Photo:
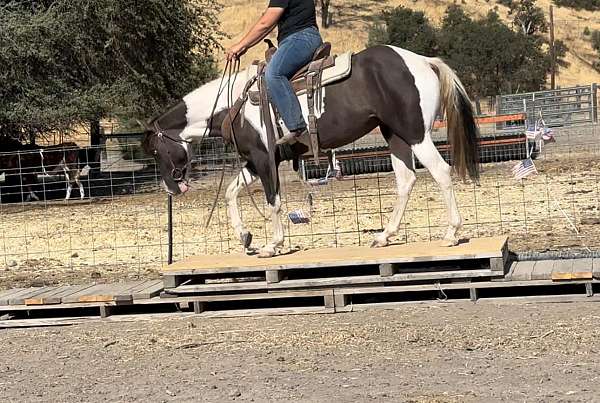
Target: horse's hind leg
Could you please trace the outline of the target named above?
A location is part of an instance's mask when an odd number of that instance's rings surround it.
[[[81,171],[77,170],[74,173],[74,182],[78,185],[80,193],[80,199],[84,199],[85,197],[85,193],[83,185],[80,179],[80,177]]]
[[[382,125],[381,130],[389,145],[391,153],[392,166],[395,174],[398,197],[390,219],[382,233],[378,234],[372,243],[370,247],[383,247],[388,245],[390,238],[396,235],[402,218],[412,189],[416,180],[414,169],[412,162],[412,155],[410,147],[406,142],[399,137],[392,134],[390,130],[386,127]]]
[[[69,169],[66,165],[67,164],[60,163],[64,165],[62,166],[65,177],[67,184],[67,188],[65,200],[69,200],[71,195],[72,190],[71,177],[71,173]]]
[[[451,168],[441,156],[431,139],[431,134],[426,132],[423,142],[417,144],[412,147],[413,152],[418,159],[430,172],[432,176],[440,187],[446,204],[448,216],[448,228],[444,240],[444,246],[453,246],[458,244],[457,232],[460,228],[462,223],[453,188],[451,176]]]

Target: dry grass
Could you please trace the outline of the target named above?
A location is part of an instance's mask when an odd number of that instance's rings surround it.
[[[402,5],[424,12],[435,24],[439,24],[448,5],[454,3],[450,1],[432,0],[417,1],[411,0],[333,0],[334,25],[323,32],[324,39],[333,43],[335,53],[341,53],[347,50],[359,51],[365,47],[368,35],[368,28],[374,16],[383,10]],[[600,82],[600,73],[594,70],[587,61],[592,61],[596,55],[589,42],[583,35],[584,28],[600,29],[600,18],[592,12],[575,10],[561,7],[555,7],[554,15],[556,28],[556,38],[564,41],[570,49],[567,59],[571,66],[558,70],[557,85],[564,86]],[[224,9],[221,15],[222,29],[232,37],[222,43],[226,47],[238,41],[260,16],[266,2],[262,0],[223,0]],[[495,2],[482,0],[462,0],[463,7],[474,17],[480,17],[486,14],[490,8],[495,6]],[[255,46],[242,60],[246,66],[253,60],[262,58],[264,46]],[[538,5],[548,13],[551,0],[538,0]],[[498,5],[499,13],[504,20],[508,20],[506,7]]]

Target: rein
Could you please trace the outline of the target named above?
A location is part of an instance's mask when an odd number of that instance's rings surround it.
[[[218,99],[224,88],[221,88],[225,74],[228,73],[227,88],[227,109],[230,110],[233,103],[233,88],[240,69],[240,60],[237,58],[233,64],[227,61],[219,87],[219,90],[214,104],[209,123],[202,138],[205,138],[208,127],[212,127],[212,122]],[[214,199],[204,228],[207,229],[209,225],[217,205],[219,196],[221,192],[224,180],[225,170],[225,159],[223,159],[221,174],[217,191]],[[231,119],[231,123],[232,143],[234,147],[237,165],[242,167],[235,133],[234,122],[239,115],[242,108],[240,108]],[[266,220],[265,216],[258,206],[249,188],[249,185],[246,179],[246,175],[242,175],[245,189],[255,209],[264,220]],[[257,77],[254,77],[245,87],[242,95],[245,103],[247,99],[247,94],[250,87],[250,83],[254,83]],[[234,77],[233,84],[231,80],[232,74]]]

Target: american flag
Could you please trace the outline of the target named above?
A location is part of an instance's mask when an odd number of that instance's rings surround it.
[[[294,210],[288,214],[288,216],[290,220],[294,224],[305,224],[310,222],[310,218],[306,216],[302,210]]]
[[[521,161],[513,167],[512,172],[516,180],[520,180],[530,175],[530,174],[537,173],[535,166],[531,157]]]

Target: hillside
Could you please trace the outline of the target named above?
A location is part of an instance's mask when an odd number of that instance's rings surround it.
[[[333,44],[334,52],[339,53],[348,50],[358,51],[364,48],[368,34],[368,28],[374,16],[383,10],[401,5],[425,12],[434,24],[439,24],[448,5],[454,1],[428,0],[419,1],[413,0],[332,0],[333,26],[321,32],[324,38]],[[600,16],[596,13],[554,6],[554,13],[556,38],[564,41],[570,49],[566,59],[571,65],[567,68],[560,68],[557,77],[557,85],[566,86],[596,82],[600,84],[600,73],[594,70],[590,63],[596,56],[589,42],[584,38],[583,31],[586,26],[591,30],[600,29]],[[222,44],[226,47],[239,40],[258,18],[268,2],[267,0],[220,0],[224,7],[221,16],[222,28],[231,38],[224,40]],[[492,0],[462,0],[461,4],[468,13],[475,17],[485,15],[489,9],[497,4]],[[253,59],[262,58],[264,46],[258,45],[243,57],[242,63],[247,66]],[[550,0],[537,0],[538,5],[548,14]],[[500,15],[507,21],[508,8],[498,5]]]

